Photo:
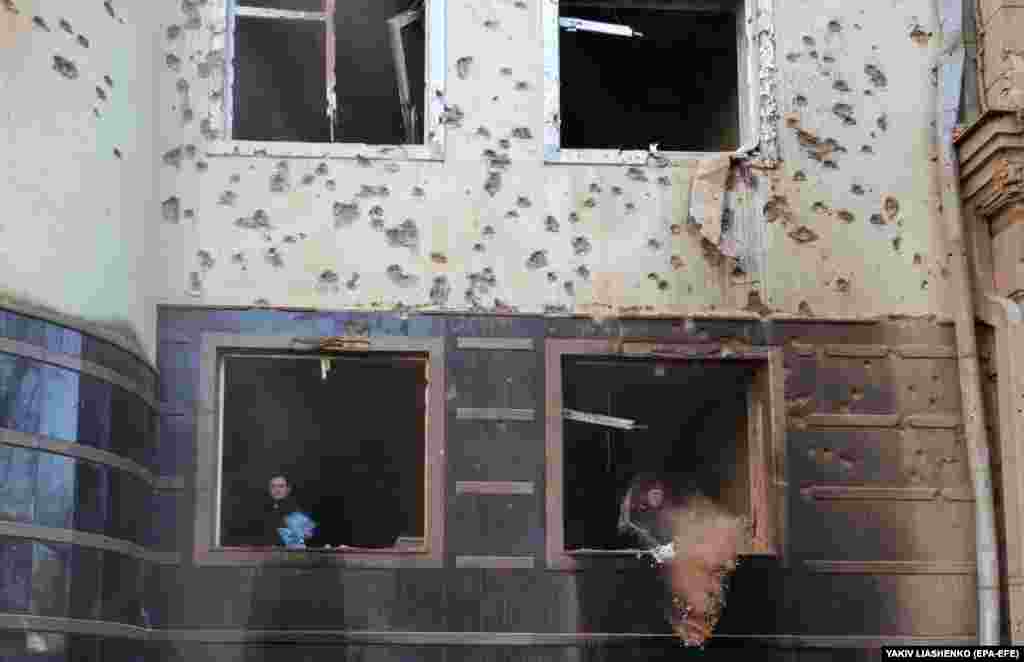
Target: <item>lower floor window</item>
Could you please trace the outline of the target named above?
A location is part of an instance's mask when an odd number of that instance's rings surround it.
[[[427,355],[412,352],[332,355],[236,351],[224,356],[222,379],[220,546],[304,546],[308,549],[382,549],[421,546],[425,527]],[[313,521],[298,540],[288,530],[288,515],[298,511]]]

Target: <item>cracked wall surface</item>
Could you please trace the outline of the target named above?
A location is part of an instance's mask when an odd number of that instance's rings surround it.
[[[367,148],[362,159],[206,155],[204,149],[221,125],[216,110],[222,77],[209,69],[211,33],[222,29],[210,2],[165,3],[163,48],[171,65],[160,68],[161,195],[150,215],[162,219],[159,242],[168,260],[160,300],[169,303],[242,306],[263,303],[290,307],[483,310],[596,314],[676,314],[748,310],[820,316],[944,314],[949,291],[945,252],[935,202],[932,117],[935,16],[926,0],[865,8],[820,0],[777,4],[773,18],[776,79],[761,85],[775,94],[780,162],[777,168],[735,167],[729,176],[721,234],[704,232],[689,214],[692,183],[702,166],[700,160],[649,160],[647,167],[543,163],[543,53],[540,0],[528,2],[449,3],[446,51],[447,146],[444,161],[408,161]]]
[[[160,276],[149,253],[159,217],[154,218],[152,202],[157,196],[153,159],[155,136],[155,22],[137,3],[42,0],[9,0],[0,7],[0,123],[4,128],[0,196],[4,207],[0,223],[0,297],[29,302],[92,320],[119,323],[141,338],[148,354],[153,357],[156,314],[150,297],[152,278]]]
[[[721,226],[696,223],[689,210],[694,180],[707,161],[654,158],[641,165],[544,164],[542,1],[448,2],[445,45],[446,87],[441,98],[446,141],[443,161],[407,160],[369,147],[358,159],[208,154],[223,134],[219,107],[224,76],[223,21],[217,0],[166,0],[147,9],[148,27],[126,12],[37,0],[17,0],[2,13],[5,98],[13,99],[6,120],[14,147],[6,179],[13,212],[4,219],[5,285],[80,314],[125,314],[144,320],[146,290],[160,303],[284,307],[477,310],[617,315],[752,311],[818,316],[945,315],[951,289],[936,201],[933,113],[936,18],[929,1],[917,0],[864,8],[829,0],[776,3],[771,22],[752,31],[775,36],[763,45],[760,87],[775,123],[780,160],[775,168],[734,163],[727,179]]]

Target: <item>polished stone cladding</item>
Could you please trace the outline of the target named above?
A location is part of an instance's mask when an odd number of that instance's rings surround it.
[[[145,639],[134,632],[151,624],[143,598],[153,552],[173,547],[173,532],[161,530],[159,514],[168,495],[154,490],[154,480],[166,474],[156,463],[158,413],[155,409],[157,376],[153,369],[127,350],[78,330],[0,308],[0,660],[145,660]],[[91,627],[97,634],[82,634]],[[65,619],[82,619],[86,625]]]

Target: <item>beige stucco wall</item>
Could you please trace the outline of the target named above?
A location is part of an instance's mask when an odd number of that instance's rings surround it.
[[[102,5],[12,0],[19,13],[0,11],[3,89],[10,150],[1,187],[6,205],[0,236],[2,286],[76,315],[127,318],[151,345],[155,303],[348,307],[514,307],[521,311],[691,313],[747,307],[751,290],[775,311],[818,315],[947,314],[950,289],[941,227],[937,222],[932,135],[936,17],[928,0],[864,5],[822,0],[776,2],[774,18],[781,163],[775,170],[755,170],[756,190],[733,195],[734,217],[747,271],[702,248],[700,233],[687,223],[691,179],[699,164],[689,160],[636,181],[619,165],[544,165],[543,160],[543,52],[540,2],[448,3],[446,100],[464,110],[462,126],[448,128],[444,162],[325,160],[329,173],[302,184],[324,159],[285,158],[291,190],[272,194],[269,184],[281,158],[207,155],[209,96],[219,78],[207,74],[214,3],[170,0],[145,7],[116,7],[112,19]],[[411,219],[419,233],[416,247],[392,246],[385,231],[371,227],[369,209],[381,205],[386,229]],[[511,144],[500,190],[492,196],[484,188],[489,166],[482,153],[507,137]],[[333,203],[359,202],[359,218],[335,229]],[[267,234],[234,225],[260,208],[275,228]],[[80,77],[71,81],[52,69],[54,53],[76,61]],[[357,198],[363,185],[389,187],[386,198]],[[63,17],[91,43],[85,48],[58,25]],[[472,57],[467,77],[456,76],[456,60]],[[233,206],[218,203],[225,190],[235,193]],[[32,26],[34,15],[43,16],[51,31]],[[512,137],[516,128],[528,128],[532,138]],[[107,87],[107,101],[98,100],[95,86]],[[320,282],[325,270],[337,275],[335,282]],[[650,63],[670,70],[679,63]]]
[[[326,160],[330,174],[303,186],[302,176],[313,173],[322,159],[286,159],[291,191],[272,194],[269,184],[281,158],[204,155],[201,122],[215,77],[200,78],[197,65],[207,60],[212,16],[201,11],[204,29],[186,31],[163,45],[183,61],[180,72],[160,67],[162,152],[193,144],[197,155],[178,166],[161,164],[161,201],[177,197],[181,213],[161,222],[159,243],[167,260],[160,301],[212,305],[269,304],[334,308],[357,306],[431,306],[436,277],[448,279],[448,308],[466,308],[471,279],[493,275],[493,286],[477,291],[479,303],[490,309],[497,302],[531,312],[560,307],[581,312],[643,307],[649,312],[691,312],[743,308],[752,288],[774,310],[829,315],[945,313],[950,290],[935,200],[932,123],[935,89],[930,71],[935,54],[936,17],[928,0],[872,4],[814,0],[775,3],[776,55],[782,165],[774,171],[757,171],[758,191],[741,196],[736,217],[759,264],[744,275],[733,275],[729,260],[715,266],[704,256],[700,235],[685,224],[695,161],[650,174],[646,183],[629,179],[626,166],[548,165],[543,164],[543,55],[540,0],[518,6],[510,1],[480,3],[448,2],[447,99],[465,112],[462,127],[449,129],[445,162],[373,161],[369,168],[350,160]],[[385,232],[370,227],[369,208],[380,204],[388,228],[412,218],[420,236],[416,249],[390,246]],[[488,165],[481,153],[506,137],[512,141],[500,191],[492,197],[484,188]],[[843,148],[824,155],[835,167],[811,159],[798,140],[797,126]],[[333,202],[359,201],[359,218],[348,227],[334,229]],[[235,227],[234,220],[264,209],[275,229],[269,233]],[[361,185],[388,186],[389,197],[358,199]],[[168,2],[164,28],[187,21],[176,2]],[[186,85],[196,119],[183,125],[180,107]],[[802,243],[789,236],[802,225],[815,232],[817,240]],[[832,110],[836,103],[850,104],[855,124],[848,124]],[[547,266],[528,270],[526,261],[537,251],[546,251]],[[473,58],[467,78],[457,77],[455,63],[464,56]],[[572,241],[585,236],[591,250],[577,255]],[[325,269],[338,275],[335,284],[317,284]],[[233,207],[217,203],[225,190],[236,194]],[[532,139],[510,136],[515,127],[529,128]],[[777,221],[767,224],[763,208],[767,201]],[[271,246],[281,258],[277,267],[266,258]],[[391,264],[413,278],[389,277]],[[558,232],[547,230],[547,216],[557,219]],[[686,63],[649,63],[667,70]],[[516,207],[520,196],[529,200],[529,208]],[[338,184],[333,193],[324,186],[329,178]],[[492,137],[479,137],[477,127],[485,127]],[[528,89],[516,90],[515,81],[527,81]],[[161,215],[159,200],[149,215]],[[657,182],[667,173],[671,186]],[[841,79],[850,91],[835,89]]]
[[[150,252],[156,224],[152,210],[157,177],[153,165],[156,91],[152,75],[158,53],[152,37],[158,27],[142,4],[112,1],[109,13],[102,1],[36,0],[4,0],[0,5],[0,157],[0,294],[94,321],[113,322],[139,337],[152,358],[155,334],[155,309],[151,299],[153,278],[159,275]],[[55,55],[74,63],[78,76],[67,77],[55,69]]]

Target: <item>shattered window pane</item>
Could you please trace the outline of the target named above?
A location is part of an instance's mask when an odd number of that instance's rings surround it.
[[[337,2],[335,14],[335,92],[337,107],[334,130],[334,142],[388,145],[423,142],[426,45],[423,4],[406,0],[347,0]],[[331,127],[327,112],[327,76],[325,70],[325,27],[321,22],[275,19],[237,17],[235,53],[234,139],[306,142],[331,142]],[[254,7],[322,11],[322,0],[246,0],[240,4]],[[401,23],[400,38],[395,39],[387,21],[411,9],[420,11]],[[408,89],[411,112],[404,118],[399,88]]]
[[[739,87],[737,38],[740,3],[722,3],[729,11],[704,12],[686,11],[686,1],[670,3],[674,9],[627,9],[628,3],[592,2],[560,2],[560,16],[628,26],[643,36],[625,37],[596,32],[559,30],[560,76],[561,148],[645,149],[657,142],[662,150],[697,151],[728,151],[739,147]]]
[[[326,105],[323,47],[325,30],[321,22],[293,21],[238,17],[235,48],[234,138],[244,140],[311,142],[330,142],[330,129]]]
[[[337,48],[336,78],[339,115],[337,136],[339,142],[359,142],[371,144],[406,144],[394,57],[391,45],[387,20],[406,10],[410,5],[409,0],[347,0],[338,3],[336,12]],[[403,41],[410,88],[422,137],[425,43],[423,18],[403,29]],[[413,142],[423,142],[421,137]]]

